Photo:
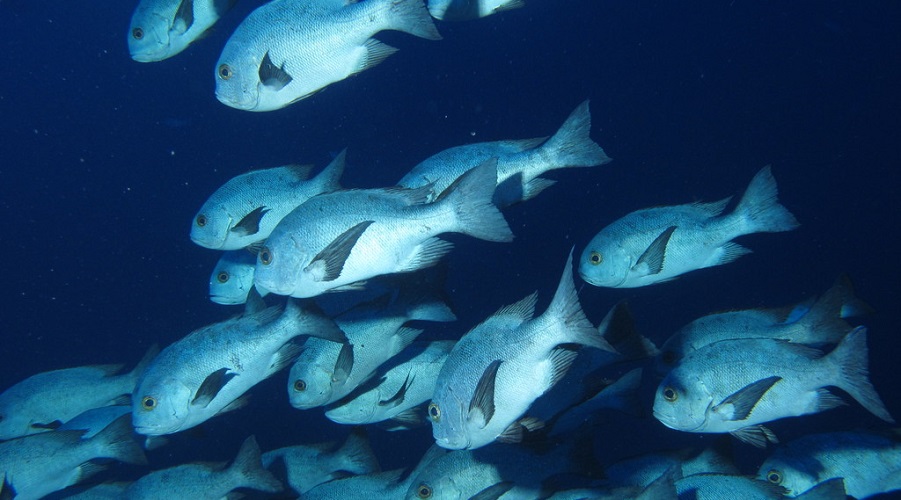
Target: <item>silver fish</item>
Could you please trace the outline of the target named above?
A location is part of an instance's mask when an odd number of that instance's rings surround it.
[[[128,500],[155,500],[165,498],[216,499],[225,498],[228,493],[238,488],[248,488],[275,494],[283,489],[282,484],[268,471],[262,467],[259,447],[254,436],[250,436],[243,443],[236,457],[227,468],[224,464],[190,463],[152,472],[138,479],[127,488],[121,498]]]
[[[224,252],[211,273],[209,287],[209,293],[211,301],[225,305],[234,305],[246,303],[248,296],[254,288],[259,292],[260,296],[266,296],[269,292],[254,286],[253,279],[257,255],[243,249]]]
[[[586,246],[579,261],[579,273],[586,282],[595,286],[621,288],[641,287],[670,280],[690,271],[729,263],[751,251],[731,241],[738,236],[761,232],[778,232],[794,230],[799,225],[794,216],[777,201],[777,186],[767,165],[755,175],[735,210],[729,214],[722,214],[730,198],[712,203],[700,203],[644,209],[628,214],[602,229]]]
[[[431,15],[436,19],[447,21],[460,21],[471,20],[480,18],[497,13],[522,7],[526,4],[524,0],[428,0],[428,8]]]
[[[449,232],[457,232],[491,241],[510,241],[513,235],[503,216],[491,201],[496,179],[496,162],[490,160],[466,173],[436,201],[426,204],[427,188],[412,190],[394,189],[343,190],[317,196],[300,205],[280,222],[259,253],[254,280],[255,284],[276,294],[298,297],[313,297],[328,291],[357,287],[361,281],[385,274],[412,271],[435,265],[442,256],[451,250],[452,245],[436,236]]]
[[[523,416],[535,400],[551,388],[563,377],[575,358],[576,351],[563,347],[562,344],[581,344],[610,351],[614,350],[586,318],[581,308],[572,278],[572,256],[570,254],[553,300],[542,315],[534,317],[537,292],[512,305],[504,307],[462,337],[448,356],[436,381],[434,395],[428,409],[428,415],[432,422],[434,438],[439,446],[450,449],[475,449],[495,441],[514,442],[520,440],[525,429],[532,430],[544,424]]]
[[[336,0],[274,0],[254,10],[238,27],[227,42],[216,65],[216,96],[223,103],[234,108],[251,111],[269,111],[282,108],[314,93],[331,84],[375,66],[397,50],[371,37],[382,30],[397,30],[431,40],[441,39],[421,0],[370,0],[359,2]]]
[[[729,433],[739,439],[761,447],[777,440],[771,431],[760,424],[787,417],[816,413],[845,404],[842,400],[828,391],[827,385],[841,388],[877,417],[889,422],[893,420],[867,377],[867,359],[866,328],[858,327],[844,337],[835,349],[825,356],[817,349],[776,339],[745,339],[725,340],[708,345],[688,355],[666,376],[657,389],[653,410],[655,417],[666,426],[676,430],[701,433]]]
[[[375,386],[362,392],[357,391],[337,403],[325,412],[326,417],[336,423],[355,425],[374,423],[392,419],[402,424],[413,426],[426,422],[425,413],[416,408],[430,399],[434,391],[435,381],[447,356],[453,347],[455,341],[433,341],[426,343],[413,343],[405,354],[409,354],[409,359],[394,366],[384,372]]]
[[[400,498],[407,489],[408,478],[404,480],[406,469],[397,469],[383,472],[376,472],[335,479],[318,485],[310,490],[303,496],[303,500],[338,500],[352,498],[374,498],[393,499]]]
[[[0,440],[4,440],[47,431],[54,429],[85,411],[103,406],[130,403],[130,396],[140,376],[159,351],[158,347],[152,346],[131,373],[117,374],[123,365],[97,365],[57,370],[36,374],[16,384],[0,394]]]
[[[532,198],[555,182],[539,176],[548,171],[571,167],[590,167],[602,165],[611,161],[602,148],[589,137],[591,120],[588,99],[575,109],[555,134],[550,138],[498,141],[472,144],[450,148],[434,155],[419,163],[399,181],[398,185],[411,188],[431,186],[434,197],[440,194],[459,177],[472,168],[491,158],[497,158],[497,187],[493,199],[500,208]]]
[[[237,0],[141,0],[132,15],[127,39],[130,54],[135,61],[144,62],[161,61],[182,52],[192,43],[203,36],[211,26],[235,4]]]
[[[138,433],[153,436],[175,433],[195,426],[220,413],[239,408],[246,402],[244,395],[251,387],[289,365],[301,347],[290,340],[303,335],[315,335],[338,341],[344,341],[343,334],[332,321],[315,313],[303,310],[291,300],[283,310],[278,307],[272,307],[198,329],[164,349],[143,374],[132,398],[134,427]]]
[[[752,477],[739,475],[717,474],[696,474],[679,479],[675,482],[676,490],[680,498],[714,499],[731,498],[740,498],[744,500],[779,500],[784,499],[785,489],[778,486]],[[846,496],[841,478],[830,482],[824,483],[804,497],[810,500],[844,500]]]
[[[5,471],[7,484],[15,494],[17,500],[39,499],[83,480],[103,468],[89,461],[98,458],[109,458],[132,464],[146,464],[146,459],[141,449],[132,438],[132,429],[127,417],[121,417],[92,438],[82,439],[82,431],[56,431],[22,437],[0,443],[0,471]]]
[[[848,495],[860,499],[901,489],[901,443],[897,436],[885,436],[869,432],[834,432],[806,435],[779,447],[760,465],[757,477],[785,488],[787,496],[796,497],[812,489],[817,485],[834,478],[844,478],[844,485]]]
[[[265,240],[280,221],[296,207],[315,195],[336,190],[340,187],[339,182],[345,163],[345,151],[341,151],[323,171],[314,178],[310,178],[311,166],[290,165],[248,172],[231,179],[213,193],[203,205],[193,219],[190,235],[192,241],[203,247],[221,250],[237,250]]]

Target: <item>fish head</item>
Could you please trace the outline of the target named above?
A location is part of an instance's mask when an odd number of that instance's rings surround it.
[[[452,384],[442,384],[441,386],[437,386],[432,400],[427,408],[427,415],[432,424],[433,436],[437,444],[442,448],[454,450],[469,449],[471,445],[468,430],[468,399],[465,405],[463,400],[454,392]]]
[[[713,395],[707,391],[704,382],[697,377],[690,374],[683,374],[680,369],[676,368],[667,375],[658,387],[655,396],[653,407],[653,414],[660,422],[672,429],[687,432],[703,432],[708,423],[708,416],[713,405]]]
[[[263,59],[263,55],[255,47],[229,40],[224,48],[215,68],[215,93],[218,100],[227,106],[246,111],[265,111],[268,109],[259,109],[262,83],[259,78],[258,70]]]
[[[602,233],[592,239],[582,252],[579,262],[578,271],[581,278],[586,282],[594,286],[615,288],[625,286],[632,264],[632,259],[628,251],[617,242],[605,237]]]
[[[228,236],[229,230],[235,220],[225,206],[218,204],[205,203],[200,210],[195,216],[191,224],[190,237],[193,242],[200,246],[215,250],[224,249],[229,250],[224,246]]]
[[[824,466],[814,457],[807,455],[787,457],[782,456],[778,450],[759,467],[758,478],[786,489],[785,495],[793,497],[800,495],[811,489],[830,476],[820,477]]]
[[[436,470],[437,468],[430,467],[413,480],[404,498],[411,500],[422,500],[435,499],[462,500],[472,497],[471,492],[467,492],[470,488],[464,488],[463,485],[458,485],[456,481],[461,480],[465,481],[469,476],[465,474],[453,474],[446,471]]]
[[[135,391],[132,403],[132,418],[135,431],[141,435],[154,436],[176,433],[184,428],[190,412],[190,405],[194,392],[180,380],[171,377],[167,377],[148,384],[142,382]]]
[[[210,298],[213,302],[226,305],[244,304],[253,285],[255,258],[253,254],[244,250],[226,251],[217,263],[210,276],[209,289]]]
[[[254,273],[254,283],[257,287],[279,295],[291,295],[295,292],[300,276],[303,271],[304,262],[308,262],[311,258],[299,239],[300,236],[289,233],[279,233],[273,232],[258,253]]]
[[[174,11],[168,14],[157,7],[159,2],[147,0],[142,0],[134,12],[130,24],[127,39],[130,54],[133,60],[140,62],[151,62],[160,61],[170,57],[181,50],[173,51],[170,40],[170,32],[174,17]]]
[[[291,368],[288,380],[288,391],[290,404],[294,407],[300,409],[308,409],[326,405],[332,401],[332,367],[327,367],[315,361],[309,362],[299,359]],[[308,342],[314,340],[310,338]]]

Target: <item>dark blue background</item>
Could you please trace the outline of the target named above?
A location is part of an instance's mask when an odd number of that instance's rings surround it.
[[[539,311],[552,295],[570,247],[578,251],[603,226],[635,208],[716,199],[740,193],[760,166],[772,163],[782,201],[803,224],[796,232],[742,237],[755,253],[727,266],[697,272],[670,283],[638,290],[581,289],[583,307],[596,323],[616,301],[629,298],[641,331],[659,343],[678,327],[703,314],[724,309],[787,305],[824,291],[842,271],[850,274],[860,296],[878,311],[868,319],[872,378],[892,414],[901,416],[897,365],[901,350],[897,320],[901,274],[897,196],[901,187],[901,3],[887,1],[677,2],[582,0],[530,0],[525,8],[467,23],[437,23],[445,39],[436,43],[389,31],[377,37],[402,49],[383,64],[280,111],[257,114],[230,109],[214,99],[213,65],[230,33],[259,2],[244,0],[216,26],[212,34],[171,60],[144,65],[129,59],[125,37],[134,2],[0,1],[0,205],[2,209],[0,390],[39,371],[95,363],[135,363],[151,343],[169,344],[194,329],[238,312],[207,300],[208,273],[219,256],[188,241],[189,224],[198,207],[222,182],[249,169],[295,162],[323,165],[341,148],[349,148],[345,187],[390,186],[420,160],[449,147],[470,142],[551,135],[579,101],[591,98],[592,135],[615,161],[597,169],[572,169],[548,174],[560,182],[537,198],[505,212],[517,238],[509,245],[453,237],[458,246],[449,258],[449,291],[461,320],[434,336],[458,336],[499,307],[540,289]],[[173,446],[150,456],[154,464],[231,457],[246,434],[257,433],[264,450],[344,433],[315,410],[301,413],[288,407],[282,373],[256,388],[250,408],[209,422],[202,435],[175,435]],[[879,424],[855,403],[827,414],[776,423],[773,428],[787,439],[818,425],[827,430]],[[385,466],[411,465],[430,442],[428,428],[414,434],[371,433]],[[705,437],[680,435],[649,419],[633,426],[643,431],[635,450],[701,442]],[[630,451],[622,429],[600,429],[597,438],[618,443],[620,455]]]

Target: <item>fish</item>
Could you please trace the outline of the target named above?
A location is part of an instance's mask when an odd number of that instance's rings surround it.
[[[350,425],[370,424],[391,419],[403,425],[412,426],[426,423],[425,412],[417,408],[431,398],[438,374],[455,342],[450,340],[439,340],[428,342],[414,342],[404,353],[409,359],[393,366],[376,379],[377,383],[373,387],[361,386],[365,391],[357,390],[332,406],[325,412],[325,416],[336,423]]]
[[[186,49],[190,44],[203,37],[212,26],[229,10],[233,7],[237,0],[140,0],[131,18],[127,40],[130,54],[133,60],[140,62],[156,62],[172,57]]]
[[[401,352],[421,334],[422,330],[403,326],[413,320],[444,322],[457,319],[444,302],[427,297],[420,298],[406,294],[400,295],[387,306],[380,301],[361,305],[335,318],[337,324],[346,335],[347,342],[342,344],[316,339],[308,339],[289,373],[287,390],[290,404],[297,409],[308,409],[335,403],[369,379],[381,365]]]
[[[787,496],[797,497],[826,481],[836,478],[843,478],[846,492],[852,497],[861,499],[901,489],[901,442],[898,437],[871,432],[858,431],[854,432],[833,432],[805,435],[777,448],[759,467],[757,477],[785,488]]]
[[[740,339],[719,341],[689,354],[663,379],[656,391],[653,407],[654,416],[667,427],[684,432],[707,433],[729,433],[740,440],[759,447],[778,440],[772,432],[761,424],[782,418],[817,413],[845,404],[843,400],[827,390],[827,386],[838,387],[847,393],[871,413],[887,422],[894,422],[868,378],[866,328],[861,326],[848,333],[832,351],[825,355],[818,349],[777,339]]]
[[[431,15],[436,19],[446,21],[463,21],[476,19],[497,13],[522,7],[526,4],[524,0],[428,0],[428,9]]]
[[[279,466],[283,467],[286,473],[288,485],[299,495],[303,495],[318,485],[332,480],[346,477],[350,474],[355,475],[375,473],[380,471],[379,463],[362,428],[358,428],[349,434],[346,440],[340,447],[332,443],[322,443],[311,445],[302,445],[285,447],[267,452],[262,455],[262,463],[265,468],[271,470]]]
[[[629,214],[604,227],[585,247],[579,260],[579,274],[585,282],[597,287],[627,288],[640,287],[668,281],[695,270],[729,263],[751,251],[732,241],[737,236],[762,232],[781,232],[793,230],[799,226],[798,220],[777,200],[777,187],[769,166],[765,166],[755,175],[734,211],[728,214],[723,213],[730,198],[711,203],[699,203],[643,209]]]
[[[55,370],[36,374],[12,386],[0,395],[0,441],[53,430],[87,410],[109,405],[130,404],[130,397],[140,376],[160,350],[153,345],[131,372],[118,374],[123,365],[95,365]]]
[[[513,235],[504,217],[491,200],[496,180],[496,160],[489,160],[468,172],[433,202],[426,202],[427,188],[409,190],[401,188],[342,190],[313,197],[295,209],[279,223],[259,252],[254,277],[255,284],[275,294],[301,298],[314,297],[326,292],[359,288],[361,283],[380,275],[413,271],[435,265],[452,247],[451,243],[436,236],[449,232],[457,232],[488,241],[507,242],[512,240]]]
[[[165,348],[146,370],[137,385],[132,400],[134,428],[138,433],[149,436],[172,434],[195,426],[219,414],[242,407],[247,401],[245,393],[256,384],[291,364],[301,348],[293,339],[300,336],[315,335],[336,342],[345,342],[344,335],[331,320],[312,310],[303,309],[293,301],[289,301],[284,308],[276,306],[263,309],[249,308],[244,315],[200,328]]]
[[[684,477],[676,480],[675,485],[679,498],[715,499],[724,498],[738,498],[749,500],[768,499],[779,500],[784,499],[785,489],[778,486],[752,477],[739,475],[703,473]],[[804,497],[810,500],[843,500],[847,498],[841,478],[822,484]]]
[[[247,488],[270,493],[282,492],[283,485],[268,471],[262,467],[260,449],[254,436],[250,436],[243,443],[235,459],[226,468],[225,464],[190,463],[151,472],[133,482],[125,491],[122,498],[128,500],[152,500],[164,498],[182,498],[205,499],[224,498],[233,490],[240,488]]]
[[[586,318],[579,302],[572,275],[572,255],[570,253],[556,292],[546,311],[535,318],[536,292],[514,304],[504,307],[465,334],[453,348],[436,379],[434,395],[427,409],[436,443],[446,449],[476,449],[498,440],[504,442],[519,442],[525,430],[534,431],[544,424],[524,415],[536,399],[554,386],[566,373],[576,356],[576,351],[564,344],[576,344],[612,351],[612,347]]]
[[[296,207],[317,194],[333,191],[340,188],[339,181],[345,166],[346,150],[342,150],[317,176],[310,178],[311,165],[291,165],[251,171],[232,178],[212,194],[203,204],[193,219],[190,234],[191,241],[203,247],[218,250],[237,250],[264,241],[280,221]]]
[[[254,286],[253,278],[257,258],[256,254],[245,250],[234,250],[224,252],[216,264],[210,276],[209,295],[212,302],[225,305],[236,305],[245,304],[252,289],[256,289],[260,296],[267,296],[269,291]]]
[[[244,19],[225,44],[215,68],[216,97],[224,104],[237,109],[259,112],[280,109],[307,97],[328,86],[376,65],[398,50],[373,38],[376,33],[385,30],[396,30],[430,40],[437,40],[441,38],[421,0],[369,0],[361,2],[338,0],[274,0],[256,9]]]
[[[584,100],[571,114],[551,138],[544,138],[476,143],[449,148],[434,155],[419,163],[398,182],[399,186],[411,188],[431,186],[433,198],[442,192],[459,177],[472,168],[493,157],[497,157],[497,186],[493,198],[496,205],[502,208],[534,197],[555,182],[539,176],[550,170],[572,167],[591,167],[603,165],[612,161],[600,146],[589,137],[591,118],[589,110],[589,100]]]
[[[337,479],[320,484],[310,490],[303,496],[304,500],[330,500],[352,498],[377,498],[392,499],[399,498],[408,489],[404,477],[407,469],[394,469],[394,470],[357,475]]]
[[[118,500],[122,499],[125,491],[130,483],[128,482],[104,482],[91,487],[84,490],[79,493],[66,497],[67,500]]]
[[[82,439],[82,430],[56,431],[24,436],[0,443],[0,471],[5,471],[7,488],[15,492],[15,498],[21,500],[38,499],[84,480],[104,467],[90,460],[107,458],[130,464],[143,465],[147,463],[144,453],[132,437],[132,429],[127,416],[122,416],[92,438]]]
[[[730,311],[707,315],[693,321],[679,329],[661,346],[658,358],[658,371],[664,373],[673,367],[686,355],[714,342],[739,338],[763,338],[780,339],[801,344],[836,344],[854,328],[843,318],[866,314],[873,309],[854,296],[853,288],[847,276],[842,276],[833,286],[813,302],[805,301],[790,307],[770,309],[751,309]]]

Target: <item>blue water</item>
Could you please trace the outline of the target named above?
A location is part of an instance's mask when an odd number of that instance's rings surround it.
[[[586,0],[529,0],[527,7],[469,23],[436,23],[444,38],[436,43],[389,31],[377,37],[401,50],[382,64],[278,112],[255,114],[227,108],[214,98],[213,66],[228,35],[259,2],[244,0],[207,37],[173,59],[145,65],[129,59],[125,37],[134,2],[0,1],[0,201],[3,238],[0,278],[1,390],[36,372],[94,363],[135,363],[152,343],[169,344],[194,329],[240,312],[207,300],[208,277],[219,255],[189,242],[190,219],[208,195],[226,180],[249,169],[295,162],[324,165],[345,146],[349,148],[345,187],[390,186],[420,160],[449,147],[475,141],[550,136],[579,102],[591,98],[592,136],[615,161],[596,169],[570,169],[547,174],[559,183],[536,198],[505,211],[517,239],[509,245],[456,237],[447,286],[460,321],[426,333],[433,336],[458,336],[499,307],[539,290],[539,311],[549,301],[571,247],[578,251],[604,225],[637,208],[719,198],[740,193],[758,168],[771,163],[782,201],[803,224],[795,232],[746,236],[740,241],[755,252],[732,264],[691,274],[673,282],[636,290],[581,288],[582,307],[596,323],[616,301],[629,300],[641,332],[659,343],[688,320],[723,309],[789,305],[826,290],[840,273],[849,273],[860,296],[877,310],[861,322],[869,327],[871,377],[891,413],[901,418],[901,385],[896,372],[901,353],[897,316],[901,306],[901,218],[896,200],[901,191],[901,2],[669,2]],[[293,411],[284,395],[284,373],[254,388],[250,407],[210,421],[199,431],[173,437],[173,444],[149,455],[154,468],[192,460],[228,460],[248,434],[256,433],[263,449],[341,437],[347,432],[315,411]],[[596,431],[611,455],[706,442],[704,436],[679,434],[650,419]],[[812,430],[840,430],[881,425],[854,403],[824,414],[772,423],[783,441]],[[430,443],[429,428],[407,433],[369,432],[385,469],[414,464]],[[759,452],[738,444],[737,453],[753,463]]]

